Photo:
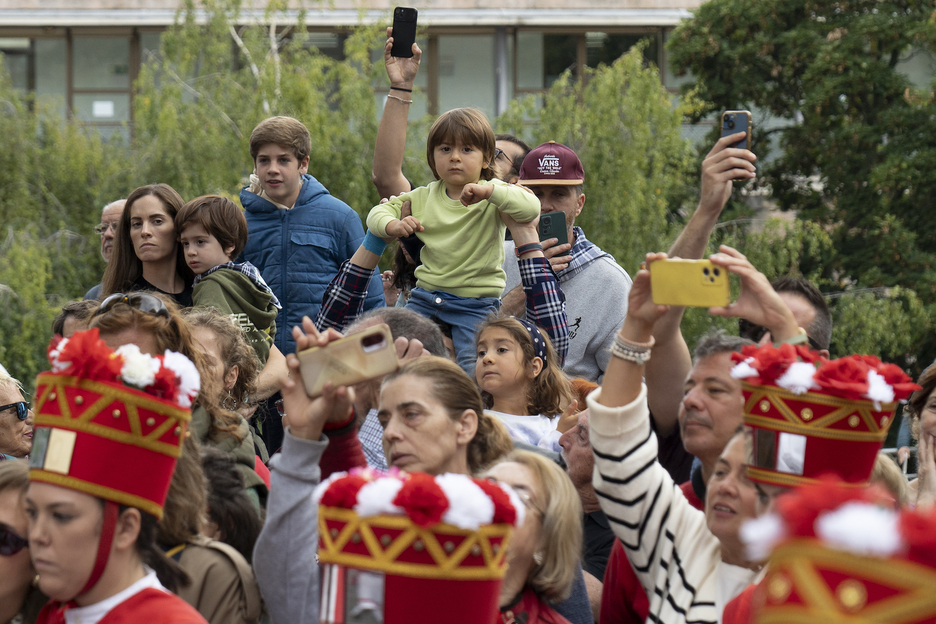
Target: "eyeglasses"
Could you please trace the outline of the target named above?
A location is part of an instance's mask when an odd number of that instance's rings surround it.
[[[496,161],[500,158],[503,157],[509,161],[509,159],[506,155],[504,151],[498,148],[495,148],[494,155],[494,161]]]
[[[169,312],[162,300],[152,295],[142,292],[135,292],[131,293],[115,293],[104,299],[91,318],[110,312],[116,305],[125,304],[132,308],[154,316],[161,316],[169,318]]]
[[[22,421],[27,419],[30,407],[29,403],[24,401],[21,401],[1,406],[0,407],[0,412],[7,410],[7,409],[15,407],[17,418]]]
[[[0,525],[0,555],[5,556],[11,556],[16,554],[24,548],[28,547],[28,540],[22,537],[6,526]]]
[[[749,339],[758,344],[767,333],[767,328],[750,322],[740,317],[738,321],[739,329],[739,333],[740,337]],[[807,335],[808,345],[814,350],[819,351],[824,350],[815,340]]]
[[[113,221],[115,222],[102,223],[94,227],[94,232],[99,235],[105,234],[108,230],[112,230],[116,233],[118,227],[119,221]]]

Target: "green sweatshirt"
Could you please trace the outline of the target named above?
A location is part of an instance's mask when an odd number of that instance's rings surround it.
[[[463,297],[500,297],[505,286],[504,257],[503,244],[506,227],[500,216],[501,211],[521,223],[532,221],[540,212],[540,203],[536,197],[520,187],[493,180],[478,183],[495,185],[490,199],[467,207],[447,196],[444,182],[436,181],[395,197],[387,203],[373,207],[367,218],[367,226],[377,236],[386,237],[386,227],[393,219],[399,219],[403,202],[407,200],[411,201],[412,215],[417,218],[426,230],[416,234],[425,244],[420,259],[422,264],[416,269],[417,286],[428,291],[440,291]]]
[[[214,307],[223,314],[229,315],[233,323],[243,330],[245,339],[254,350],[260,361],[261,367],[266,364],[276,330],[275,323],[278,311],[271,303],[272,298],[271,294],[262,290],[245,275],[233,269],[219,269],[200,280],[193,289],[193,303],[195,307]]]

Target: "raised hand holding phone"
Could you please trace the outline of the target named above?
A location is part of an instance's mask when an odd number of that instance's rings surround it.
[[[414,57],[413,46],[415,42],[418,12],[415,8],[401,7],[395,7],[393,15],[392,35],[394,40],[390,53],[391,57],[406,58]]]

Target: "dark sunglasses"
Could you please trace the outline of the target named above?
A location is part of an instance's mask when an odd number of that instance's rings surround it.
[[[740,317],[738,321],[739,329],[739,333],[740,337],[749,339],[758,344],[768,331],[767,328],[750,322]],[[821,351],[822,347],[812,338],[807,336],[809,346],[814,350]]]
[[[29,403],[24,401],[20,401],[9,404],[0,406],[0,412],[4,411],[10,408],[16,407],[16,415],[19,420],[23,421],[27,419],[30,407]]]
[[[125,304],[132,308],[154,316],[161,316],[169,318],[169,312],[164,303],[158,297],[142,292],[134,292],[132,293],[114,293],[103,300],[98,308],[91,317],[95,317],[109,312],[118,305]]]
[[[24,548],[28,547],[28,540],[22,537],[6,526],[0,525],[0,555],[5,556],[12,556],[19,552]]]

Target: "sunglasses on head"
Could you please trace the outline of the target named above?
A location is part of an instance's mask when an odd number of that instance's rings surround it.
[[[768,332],[767,328],[750,322],[740,317],[738,321],[739,327],[739,333],[740,337],[749,339],[758,344],[764,336]],[[812,338],[807,336],[809,346],[814,350],[821,351],[822,347]]]
[[[142,292],[133,292],[131,293],[114,293],[103,300],[98,308],[91,317],[95,317],[109,312],[118,305],[123,304],[147,314],[169,318],[169,312],[162,300],[152,295]]]
[[[0,524],[0,555],[5,556],[11,556],[16,554],[24,548],[28,547],[28,540],[22,537],[6,526]]]
[[[0,406],[0,412],[4,411],[11,408],[16,408],[16,415],[19,420],[26,420],[28,416],[30,405],[28,402],[22,401],[11,403],[11,404]]]

